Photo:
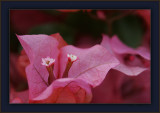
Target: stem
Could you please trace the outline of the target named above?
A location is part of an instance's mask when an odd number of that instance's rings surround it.
[[[55,66],[48,66],[50,67],[46,67],[49,74],[48,81],[49,86],[53,81],[54,80],[53,67]]]
[[[131,10],[122,14],[111,18],[110,20],[113,22],[122,18],[134,12],[134,10]]]
[[[63,75],[64,78],[67,78],[68,76],[69,69],[70,69],[73,63],[73,62],[68,61],[67,66],[66,64],[66,68]]]
[[[112,34],[112,21],[107,21],[108,27],[108,34],[111,38]]]

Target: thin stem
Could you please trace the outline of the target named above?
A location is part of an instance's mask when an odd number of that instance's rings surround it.
[[[112,21],[107,21],[108,27],[108,34],[111,38],[112,34]]]
[[[68,77],[68,73],[73,63],[74,62],[71,62],[68,60],[65,71],[64,70],[63,78],[67,78]]]
[[[120,19],[134,12],[134,10],[131,10],[122,14],[111,18],[110,21],[112,21],[112,22]]]
[[[49,86],[53,81],[55,79],[54,76],[53,71],[54,65],[52,66],[46,67],[49,74],[48,81]]]

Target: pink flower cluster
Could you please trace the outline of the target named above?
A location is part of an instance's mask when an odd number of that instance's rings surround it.
[[[101,43],[94,46],[90,48],[84,49],[78,48],[67,44],[58,33],[50,36],[46,35],[17,35],[17,36],[27,55],[29,59],[29,66],[27,63],[26,72],[27,80],[29,85],[29,89],[24,95],[30,95],[25,97],[26,99],[19,97],[14,93],[16,92],[11,90],[10,103],[73,103],[150,103],[150,54],[149,49],[143,46],[136,49],[131,48],[127,46],[120,41],[116,35],[111,38],[110,39],[107,35],[103,35],[103,39]]]

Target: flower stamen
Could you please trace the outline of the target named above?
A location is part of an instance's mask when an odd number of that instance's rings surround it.
[[[49,74],[48,81],[49,85],[50,84],[53,82],[54,78],[53,70],[55,61],[56,60],[49,57],[45,57],[47,58],[42,58],[42,65],[46,66],[46,68]]]
[[[67,54],[68,60],[66,66],[66,68],[63,75],[64,78],[68,77],[68,73],[73,63],[74,62],[78,59],[77,56],[76,56],[72,54]]]
[[[47,58],[42,58],[42,65],[47,66],[52,66],[50,65],[54,64],[55,61],[56,60],[49,57],[45,57]]]
[[[68,60],[71,62],[75,62],[77,60],[77,56],[76,56],[72,54],[67,54]]]

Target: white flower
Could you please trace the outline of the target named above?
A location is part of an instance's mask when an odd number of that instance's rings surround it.
[[[67,54],[68,59],[72,62],[73,62],[77,60],[77,56],[76,56],[72,54]]]
[[[45,66],[49,66],[55,62],[55,61],[56,60],[49,57],[45,57],[47,58],[42,58],[42,63],[41,64]]]

